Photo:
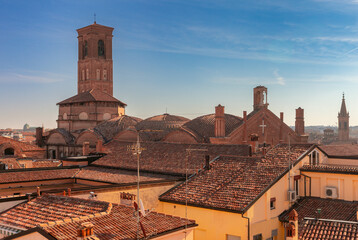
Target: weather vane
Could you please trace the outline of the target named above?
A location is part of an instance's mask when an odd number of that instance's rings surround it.
[[[96,25],[96,13],[94,13],[94,22]]]

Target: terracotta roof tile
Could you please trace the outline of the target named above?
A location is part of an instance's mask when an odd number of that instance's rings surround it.
[[[347,201],[335,199],[325,199],[313,197],[306,197],[301,199],[296,203],[295,203],[291,209],[282,213],[279,220],[288,222],[288,215],[292,208],[298,212],[299,222],[306,217],[313,218],[328,219],[350,221],[357,221],[357,217],[356,210],[358,206],[358,201]],[[320,215],[317,214],[317,209],[321,209]]]
[[[331,239],[350,240],[354,240],[358,239],[358,223],[356,222],[329,221],[325,220],[307,219],[302,221],[299,225],[299,240],[327,240]]]
[[[105,182],[114,183],[137,183],[137,173],[134,171],[129,171],[114,169],[103,168],[97,167],[85,167],[74,177],[78,178]],[[142,173],[140,177],[140,182],[146,182],[166,180],[173,180],[173,177],[165,176],[157,174],[152,174]]]
[[[140,164],[140,169],[151,172],[175,174],[185,174],[186,170],[186,165],[187,149],[207,149],[207,152],[192,152],[188,162],[188,170],[189,174],[195,173],[205,165],[205,159],[204,155],[210,155],[212,159],[220,155],[224,155],[247,156],[249,153],[249,146],[245,145],[226,145],[204,144],[185,144],[156,142],[145,142],[140,145],[146,149],[141,153]],[[109,154],[92,163],[95,165],[115,167],[126,169],[137,170],[137,165],[136,156],[133,155],[132,151],[127,150],[135,143],[125,142],[114,140],[106,145]]]
[[[207,115],[201,116],[192,120],[188,122],[183,125],[183,129],[192,133],[200,140],[203,142],[210,142],[210,137],[215,137],[215,114],[211,114]],[[233,130],[240,126],[243,122],[242,118],[233,115],[227,114],[225,114],[225,132],[226,136],[230,134]]]
[[[33,168],[43,168],[58,167],[62,165],[62,161],[61,160],[57,160],[47,159],[49,160],[45,159],[47,160],[33,160],[32,164]]]
[[[126,106],[126,104],[120,101],[109,94],[106,93],[96,89],[92,89],[92,90],[86,92],[80,93],[74,96],[62,101],[56,104],[59,105],[68,104],[86,102],[94,102],[98,101],[103,102],[113,102],[117,103],[122,106]]]
[[[95,132],[97,132],[102,135],[106,143],[107,142],[111,140],[111,139],[121,131],[125,130],[129,127],[134,126],[139,122],[142,120],[138,118],[125,115],[123,115],[118,117],[105,121],[102,122],[94,128]]]
[[[344,144],[340,145],[323,145],[318,147],[323,151],[330,157],[357,157],[358,159],[358,144]]]
[[[182,125],[189,121],[187,118],[179,116],[167,114],[162,114],[164,115],[160,115],[148,118],[138,123],[135,127],[139,132],[140,136],[143,141],[161,141],[166,135],[172,131],[180,129]]]
[[[82,223],[87,222],[91,222],[94,226],[94,235],[100,239],[103,240],[136,239],[137,226],[134,208],[122,205],[113,204],[113,208],[109,214],[103,216],[92,218],[86,220],[57,225],[49,227],[44,227],[44,230],[51,234],[53,236],[59,239],[76,240],[77,234],[77,230]],[[147,237],[153,237],[157,235],[182,228],[186,226],[191,227],[196,226],[195,221],[158,213],[154,212],[150,212],[145,217],[141,217],[141,222],[146,233]],[[139,240],[144,238],[143,232],[140,229],[140,233]]]
[[[318,165],[308,165],[308,164],[303,166],[299,169],[302,171],[325,172],[348,174],[358,174],[358,165],[356,166],[335,165],[326,165],[322,164]]]
[[[21,167],[16,158],[9,158],[5,157],[7,158],[0,158],[0,163],[6,164],[8,167],[8,169],[20,169]]]
[[[78,169],[57,169],[53,170],[41,170],[29,171],[23,170],[25,171],[12,172],[6,171],[0,172],[0,184],[5,183],[21,182],[32,181],[43,180],[52,179],[67,178],[71,178],[75,176],[75,174],[80,170]]]
[[[42,150],[44,149],[37,147],[39,146],[28,144],[30,143],[26,143],[15,140],[1,136],[0,137],[0,145],[6,143],[10,143],[17,146],[24,151],[29,151]]]
[[[45,196],[38,197],[28,202],[22,203],[0,214],[0,225],[10,225],[16,227],[24,228],[28,229],[50,221],[62,220],[66,218],[71,218],[85,216],[96,213],[105,212],[109,208],[110,204],[107,202],[96,201],[77,198],[49,195],[43,195]]]
[[[172,189],[160,196],[160,200],[172,202],[176,202],[184,204],[187,196],[188,204],[195,206],[225,210],[232,211],[244,212],[247,206],[258,197],[260,193],[278,177],[286,171],[288,167],[288,156],[287,145],[283,145],[275,146],[264,158],[252,157],[221,157],[210,164],[211,169],[200,172],[188,180],[186,184],[184,183]],[[293,145],[291,148],[291,153],[290,157],[292,162],[296,161],[302,154],[306,152],[311,145]],[[186,194],[186,187],[188,194]]]

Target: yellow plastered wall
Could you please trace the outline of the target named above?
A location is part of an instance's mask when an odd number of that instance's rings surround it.
[[[194,219],[199,226],[194,230],[194,240],[226,240],[227,233],[228,234],[236,236],[240,236],[242,240],[247,239],[247,232],[248,220],[244,218],[238,213],[233,213],[209,209],[187,206],[187,217],[190,219]],[[176,204],[164,202],[160,202],[157,210],[164,213],[185,218],[185,214],[186,210],[185,205]]]
[[[337,188],[338,194],[338,199],[350,201],[358,201],[358,175],[348,174],[343,174],[323,172],[314,172],[302,171],[303,174],[311,178],[311,196],[315,197],[326,198],[325,192],[327,187],[333,187]],[[306,187],[309,188],[309,181],[306,182]]]

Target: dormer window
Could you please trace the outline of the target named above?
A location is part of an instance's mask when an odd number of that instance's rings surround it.
[[[312,165],[319,165],[319,156],[320,156],[318,151],[313,151],[309,156],[309,164]]]
[[[98,56],[103,56],[105,55],[105,51],[104,44],[103,40],[99,40],[98,43]]]

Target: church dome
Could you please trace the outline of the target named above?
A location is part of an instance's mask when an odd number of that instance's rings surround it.
[[[107,142],[109,141],[116,135],[120,132],[128,128],[137,124],[142,121],[140,118],[133,117],[131,116],[123,115],[118,117],[107,120],[101,123],[94,128],[94,131],[102,135],[105,141]]]
[[[184,124],[183,127],[186,130],[192,133],[198,137],[198,141],[200,139],[205,142],[210,142],[210,137],[215,137],[215,114],[209,114],[207,115],[201,116],[194,119]],[[225,118],[225,132],[226,136],[230,134],[233,130],[240,126],[243,122],[242,118],[229,114],[224,114]]]
[[[181,126],[190,120],[184,117],[173,115],[168,114],[164,114],[162,115],[154,116],[146,119],[137,124],[136,127],[137,130],[140,131],[140,138],[144,141],[160,141],[170,132],[181,128]]]
[[[162,114],[164,115],[159,115],[148,118],[142,121],[136,125],[136,129],[139,130],[161,130],[176,129],[181,127],[182,125],[190,120],[184,117],[174,115],[166,114]]]
[[[29,124],[26,123],[23,127],[23,131],[26,131],[30,129],[30,128]]]

